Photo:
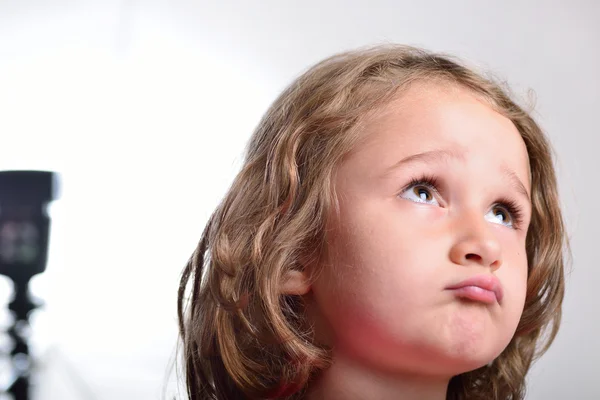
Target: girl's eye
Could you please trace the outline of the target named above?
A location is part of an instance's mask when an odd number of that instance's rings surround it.
[[[409,200],[419,203],[430,204],[435,205],[439,205],[439,204],[434,194],[436,190],[428,184],[422,182],[409,185],[401,194],[400,197]]]
[[[496,223],[510,227],[513,227],[514,223],[514,219],[512,213],[504,207],[498,205],[494,205],[486,215],[485,219],[493,223]]]
[[[433,205],[443,207],[440,203],[438,199],[443,199],[438,189],[440,183],[436,177],[430,176],[426,176],[419,179],[413,179],[402,191],[399,196],[402,198],[418,203]],[[517,230],[521,229],[524,215],[522,207],[514,200],[507,198],[500,198],[485,215],[485,219],[490,222],[502,225]]]

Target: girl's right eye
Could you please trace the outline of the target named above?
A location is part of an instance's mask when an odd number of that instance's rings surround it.
[[[423,181],[418,181],[416,182],[412,182],[409,186],[404,189],[400,195],[400,197],[409,200],[419,203],[435,205],[439,206],[439,202],[436,198],[435,194],[437,191],[435,187],[430,183]]]

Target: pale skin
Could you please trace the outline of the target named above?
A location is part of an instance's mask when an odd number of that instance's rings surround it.
[[[412,87],[366,123],[364,139],[338,168],[335,181],[340,207],[340,218],[334,224],[328,242],[331,259],[311,281],[312,268],[291,273],[282,289],[282,293],[303,295],[306,299],[309,322],[314,326],[317,339],[333,349],[333,364],[308,387],[307,399],[401,399],[444,400],[450,377],[487,365],[503,351],[514,335],[524,306],[527,276],[525,241],[531,214],[529,164],[525,145],[517,129],[510,121],[467,90],[431,84],[420,84]],[[497,279],[503,295],[488,302],[464,297],[451,286],[474,276]]]

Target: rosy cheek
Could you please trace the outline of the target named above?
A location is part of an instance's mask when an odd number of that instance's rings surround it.
[[[508,263],[508,261],[504,267],[505,269],[502,274],[499,273],[504,286],[505,292],[510,300],[509,306],[512,312],[519,314],[522,312],[525,300],[527,288],[527,275],[526,260],[522,260],[520,256],[518,259],[512,260],[514,262]]]

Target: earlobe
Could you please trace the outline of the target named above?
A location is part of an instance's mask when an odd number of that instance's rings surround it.
[[[311,285],[309,277],[306,271],[291,270],[286,272],[283,281],[281,285],[281,294],[288,295],[304,295],[308,293],[311,289]]]

